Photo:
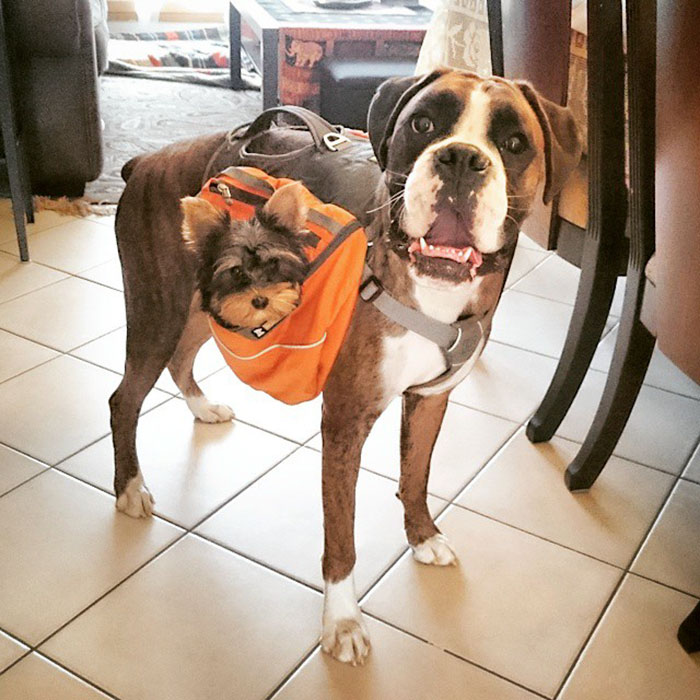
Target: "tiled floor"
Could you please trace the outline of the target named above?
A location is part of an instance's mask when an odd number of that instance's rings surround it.
[[[437,570],[418,564],[406,553],[397,490],[399,403],[386,410],[366,444],[358,487],[356,580],[374,647],[365,668],[346,667],[319,652],[321,527],[319,401],[291,409],[239,384],[210,344],[199,356],[195,370],[206,391],[233,404],[238,421],[223,425],[195,424],[170,377],[164,375],[147,399],[138,438],[144,472],[157,500],[155,518],[138,522],[115,512],[110,494],[112,467],[107,398],[118,382],[124,355],[124,320],[121,285],[111,219],[79,220],[42,212],[30,230],[31,265],[18,263],[7,202],[0,205],[0,699],[77,700],[109,697],[124,700],[262,699],[289,700],[524,700],[540,697],[567,700],[684,700],[700,696],[700,660],[681,651],[674,630],[700,597],[700,389],[657,352],[637,407],[611,461],[590,493],[570,494],[561,475],[584,436],[601,393],[615,338],[622,287],[592,368],[568,417],[551,443],[534,446],[524,436],[524,424],[536,408],[554,370],[573,305],[577,270],[525,239],[520,246],[487,351],[471,375],[454,393],[434,455],[429,504],[460,557],[460,566]]]

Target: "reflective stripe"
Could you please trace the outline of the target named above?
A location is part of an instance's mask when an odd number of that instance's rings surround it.
[[[322,337],[313,343],[301,345],[277,344],[270,346],[251,356],[240,356],[233,352],[218,336],[212,324],[212,319],[208,318],[208,322],[214,338],[220,349],[237,360],[244,361],[248,361],[256,359],[275,349],[281,348],[284,349],[291,349],[302,350],[315,348],[324,343],[327,337],[327,332],[324,332]]]
[[[238,180],[251,187],[258,188],[272,195],[276,189],[266,180],[251,175],[238,166],[233,166],[220,173],[236,180]]]

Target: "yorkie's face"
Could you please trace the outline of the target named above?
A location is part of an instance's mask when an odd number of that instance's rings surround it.
[[[254,327],[270,327],[289,314],[299,304],[301,284],[306,276],[309,263],[303,249],[309,242],[310,234],[303,229],[308,210],[300,183],[291,183],[276,191],[261,210],[249,221],[232,220],[226,211],[218,209],[202,198],[187,197],[182,200],[184,216],[183,237],[198,256],[197,282],[202,298],[202,308],[227,326]]]

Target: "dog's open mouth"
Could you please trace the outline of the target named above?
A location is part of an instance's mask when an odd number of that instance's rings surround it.
[[[472,279],[483,262],[483,257],[481,253],[472,243],[468,224],[459,213],[453,210],[442,210],[424,237],[412,241],[409,246],[408,251],[414,261],[417,255],[451,261],[460,265],[468,266]]]

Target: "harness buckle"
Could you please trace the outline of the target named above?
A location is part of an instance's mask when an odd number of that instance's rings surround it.
[[[359,294],[363,301],[370,303],[374,302],[384,291],[382,284],[374,275],[371,275],[362,283],[359,290]]]
[[[351,144],[351,142],[349,138],[343,134],[335,132],[331,132],[324,134],[323,139],[324,144],[330,151],[335,152]]]

